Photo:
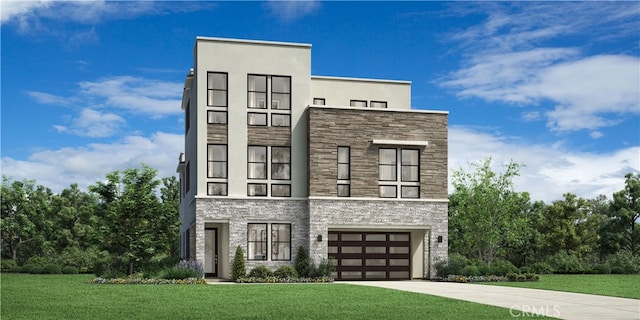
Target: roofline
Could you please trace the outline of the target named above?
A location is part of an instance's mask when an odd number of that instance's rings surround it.
[[[383,79],[361,78],[346,77],[326,76],[321,76],[313,75],[312,74],[311,79],[327,80],[350,81],[369,82],[382,83],[409,84],[413,83],[412,82],[407,80],[393,80]]]
[[[307,108],[330,109],[356,110],[371,112],[375,111],[386,112],[397,112],[416,113],[437,114],[441,114],[448,115],[450,111],[438,110],[414,109],[399,109],[367,108],[360,107],[342,106],[338,106],[316,105],[308,105]]]
[[[196,36],[196,42],[200,40],[205,41],[224,42],[233,43],[256,44],[268,45],[281,46],[289,46],[298,47],[311,48],[312,46],[311,44],[305,43],[281,42],[274,41],[254,40],[241,39],[229,38],[207,37],[203,36]]]

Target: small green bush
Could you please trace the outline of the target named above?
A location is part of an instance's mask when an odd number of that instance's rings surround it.
[[[311,277],[311,273],[313,272],[312,264],[310,259],[306,251],[303,246],[300,246],[297,252],[295,263],[295,267],[296,271],[300,277]]]
[[[160,278],[167,279],[180,279],[199,278],[203,278],[204,272],[202,265],[198,261],[182,260],[173,267],[163,270],[162,274]]]
[[[10,259],[2,259],[0,262],[0,271],[3,272],[11,272],[11,270],[17,266],[17,264],[14,260]]]
[[[246,269],[244,257],[244,252],[241,246],[238,245],[235,253],[234,260],[232,266],[232,279],[235,281],[241,278],[246,276]]]
[[[257,278],[266,278],[274,275],[273,274],[273,273],[267,266],[263,265],[257,265],[250,271],[248,276],[250,277]]]
[[[313,272],[313,278],[331,277],[332,273],[335,269],[335,267],[331,261],[326,259],[323,259],[318,266],[312,265]]]
[[[479,268],[477,266],[473,265],[466,265],[460,272],[460,274],[464,276],[479,276],[480,274]]]
[[[453,254],[449,254],[448,261],[449,273],[458,275],[461,274],[462,269],[469,264],[469,263],[468,259],[464,256],[460,254],[456,253],[451,253]]]
[[[534,272],[540,274],[550,274],[554,272],[554,270],[552,266],[545,262],[538,262],[531,265],[531,266]]]
[[[44,274],[61,274],[62,272],[61,267],[55,264],[46,264],[42,269],[41,273]]]
[[[520,270],[509,261],[505,260],[495,260],[489,269],[490,274],[501,276],[505,276],[509,273],[513,273],[518,274],[520,273]]]
[[[290,278],[290,279],[299,277],[298,276],[298,274],[294,267],[289,265],[283,265],[273,272],[273,275],[278,278],[284,279],[285,278]]]
[[[434,266],[436,270],[436,276],[439,278],[445,278],[450,274],[448,266],[448,262],[445,260],[439,260],[435,262]]]
[[[63,267],[62,270],[61,270],[63,274],[77,274],[79,273],[79,269],[77,267],[71,266],[67,266]]]
[[[619,251],[613,255],[609,256],[607,260],[611,268],[611,273],[620,274],[635,274],[640,272],[640,257],[634,257],[630,252],[626,251]]]
[[[50,259],[44,257],[36,256],[32,256],[26,260],[25,265],[29,264],[38,266],[43,267],[48,264],[51,263]]]
[[[530,266],[523,266],[519,268],[521,273],[533,273],[534,271],[534,269]]]
[[[35,264],[27,264],[23,266],[23,270],[22,271],[23,273],[36,274],[41,274],[43,270],[43,267],[39,265]]]
[[[555,273],[566,274],[578,274],[584,272],[584,268],[581,261],[577,256],[568,254],[566,251],[561,251],[547,258],[546,261],[554,270]]]
[[[22,267],[17,265],[15,266],[8,272],[13,273],[22,273]]]

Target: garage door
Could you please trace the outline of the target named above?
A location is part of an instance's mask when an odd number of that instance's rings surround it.
[[[335,280],[402,280],[410,278],[410,236],[408,232],[403,233],[395,232],[371,232],[329,231],[328,252],[329,258],[333,261],[336,268],[333,275]]]

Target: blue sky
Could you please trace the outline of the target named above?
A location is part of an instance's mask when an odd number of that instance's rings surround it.
[[[183,149],[184,120],[179,104],[185,75],[192,66],[192,52],[195,36],[202,36],[312,43],[312,74],[317,75],[412,80],[412,108],[449,110],[449,169],[468,168],[468,163],[492,157],[496,171],[511,160],[525,165],[517,182],[517,190],[530,192],[533,199],[550,202],[569,192],[589,198],[623,189],[625,172],[640,172],[640,4],[636,2],[390,2],[99,2],[1,1],[1,173],[16,179],[29,178],[58,191],[77,181],[82,188],[105,178],[106,173],[146,163],[158,169],[161,177],[175,174],[178,156]]]

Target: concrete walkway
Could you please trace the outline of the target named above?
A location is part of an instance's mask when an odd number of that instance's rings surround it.
[[[585,294],[545,290],[485,285],[442,282],[420,281],[377,281],[345,282],[340,282],[356,285],[371,286],[420,293],[451,298],[507,308],[513,318],[524,318],[542,315],[563,319],[609,319],[613,320],[620,319],[640,320],[640,300]]]

